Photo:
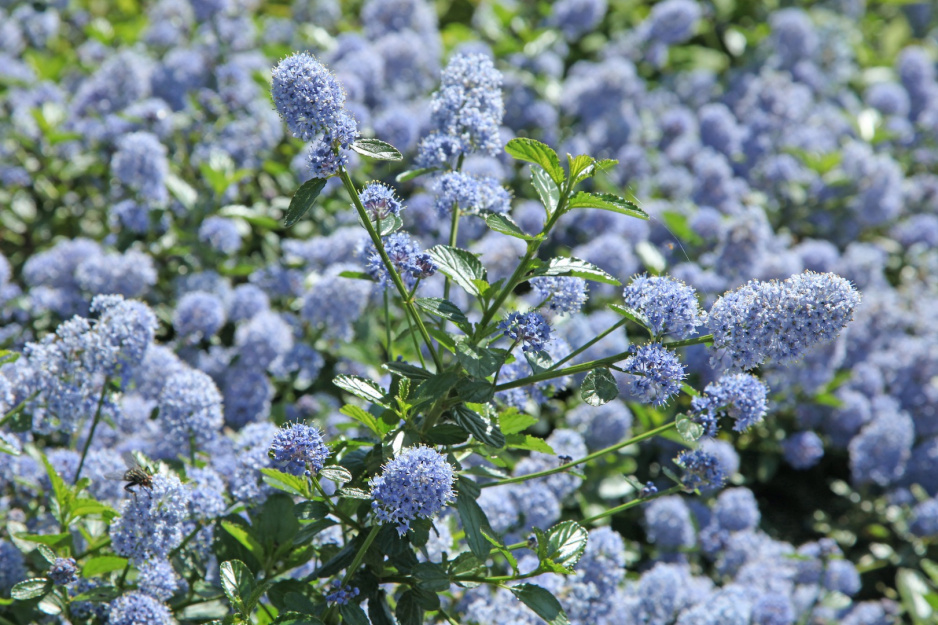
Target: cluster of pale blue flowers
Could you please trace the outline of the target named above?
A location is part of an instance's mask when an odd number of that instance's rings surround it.
[[[395,524],[399,534],[403,535],[410,529],[411,523],[419,518],[431,518],[441,512],[444,507],[454,499],[454,469],[439,452],[427,446],[416,446],[404,450],[384,465],[382,472],[370,480],[372,505],[379,522]]]

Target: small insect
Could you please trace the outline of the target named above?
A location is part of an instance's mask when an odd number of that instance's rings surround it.
[[[140,486],[148,489],[152,488],[152,475],[143,467],[138,462],[131,452],[123,452],[122,457],[127,469],[122,472],[111,472],[104,475],[108,479],[119,480],[129,482],[124,485],[124,490],[133,493],[135,497],[137,493],[133,488],[135,486]]]

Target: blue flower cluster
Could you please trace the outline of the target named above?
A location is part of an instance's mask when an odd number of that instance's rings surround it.
[[[460,54],[451,58],[443,73],[440,88],[433,96],[430,105],[432,132],[422,140],[418,149],[417,162],[420,167],[452,166],[456,159],[475,151],[482,151],[494,156],[501,146],[499,127],[505,114],[501,90],[501,75],[495,68],[491,59],[483,54]]]
[[[270,447],[269,453],[276,467],[288,473],[295,475],[316,475],[322,469],[324,462],[329,455],[329,450],[323,441],[322,436],[318,429],[301,423],[296,423],[280,430],[274,438]]]
[[[120,515],[111,522],[110,535],[115,552],[138,563],[154,558],[165,559],[174,548],[180,545],[183,539],[183,522],[188,515],[189,492],[176,476],[170,475],[157,475],[152,477],[152,486],[143,490],[130,500],[125,500],[120,510]]]
[[[382,244],[395,269],[408,288],[413,288],[418,280],[428,278],[436,273],[437,266],[429,254],[421,250],[418,244],[406,232],[399,232],[383,238]],[[366,260],[366,270],[382,287],[387,288],[391,283],[391,277],[376,248],[372,245],[363,253]]]
[[[635,401],[662,405],[679,393],[686,374],[684,366],[673,352],[658,343],[650,343],[636,348],[634,355],[629,356],[621,365],[622,370],[627,373],[627,386],[629,394]]]
[[[359,194],[359,198],[367,213],[372,222],[376,222],[387,219],[392,216],[397,217],[403,207],[402,202],[396,197],[393,189],[379,182],[371,182]]]
[[[860,293],[846,280],[836,275],[807,272],[790,277],[782,282],[750,282],[744,286],[719,298],[710,309],[708,325],[714,336],[714,363],[728,370],[749,370],[769,359],[782,363],[798,360],[813,346],[836,337],[852,318],[854,310],[860,301]]]
[[[702,394],[692,398],[691,405],[694,411],[693,419],[703,425],[707,436],[716,436],[718,429],[718,418],[722,415],[730,416],[735,422],[733,428],[737,432],[745,431],[765,418],[768,409],[767,398],[768,389],[763,382],[751,374],[741,373],[725,375],[705,387]]]
[[[586,281],[581,278],[571,277],[537,277],[529,281],[533,289],[542,300],[546,300],[548,308],[555,313],[572,315],[580,311],[588,299],[588,290]]]
[[[479,176],[453,171],[441,175],[435,179],[431,186],[431,190],[435,196],[435,207],[441,217],[450,216],[457,205],[461,213],[477,214],[481,212],[506,213],[510,211],[511,197],[508,191],[492,176]]]
[[[525,313],[511,312],[507,318],[498,324],[498,329],[503,332],[505,337],[522,346],[524,352],[540,352],[551,340],[551,327],[540,313],[532,311]]]
[[[692,335],[697,327],[704,323],[705,317],[699,307],[694,289],[673,278],[641,275],[635,278],[626,286],[623,292],[624,304],[641,315],[642,319],[647,322],[648,328],[657,339],[667,334],[676,338],[685,338]]]
[[[426,446],[408,447],[384,465],[382,473],[370,480],[372,507],[380,522],[396,524],[399,535],[405,535],[410,528],[410,523],[418,518],[432,518],[441,512],[445,506],[455,498],[453,468],[440,453]]]
[[[71,583],[77,579],[78,569],[76,561],[72,558],[63,558],[59,557],[51,564],[48,575],[55,585],[66,585]]]

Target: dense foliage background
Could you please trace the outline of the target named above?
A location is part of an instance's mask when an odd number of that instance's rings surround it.
[[[381,452],[381,438],[395,427],[367,391],[334,385],[337,376],[361,376],[397,393],[402,380],[386,364],[428,358],[402,309],[372,279],[365,232],[338,177],[329,180],[307,214],[289,229],[283,223],[297,188],[311,178],[307,143],[290,135],[270,97],[271,67],[295,51],[309,51],[335,73],[363,136],[381,139],[401,150],[403,162],[375,160],[347,151],[353,182],[384,181],[403,199],[402,226],[424,249],[449,242],[478,255],[491,282],[509,278],[527,244],[478,217],[483,210],[506,214],[530,238],[547,218],[529,167],[500,149],[512,138],[529,136],[565,153],[618,160],[584,183],[584,189],[627,197],[650,217],[646,222],[611,210],[581,209],[560,217],[537,257],[572,256],[592,263],[626,286],[636,274],[675,276],[695,289],[704,312],[724,293],[754,280],[783,280],[806,270],[843,275],[863,294],[853,321],[840,336],[792,364],[765,363],[756,371],[770,388],[769,415],[743,433],[728,428],[704,443],[729,475],[727,489],[668,495],[595,521],[576,574],[537,577],[578,623],[929,623],[938,619],[938,319],[938,16],[932,4],[834,0],[816,3],[576,0],[554,2],[161,0],[0,2],[0,350],[0,513],[0,623],[63,622],[205,622],[235,613],[263,624],[292,613],[337,619],[335,590],[370,504],[362,476],[375,475],[401,441]],[[693,409],[688,394],[660,406],[638,401],[624,372],[614,371],[620,396],[596,408],[580,397],[585,373],[499,392],[479,413],[500,425],[509,442],[457,458],[481,483],[537,472],[650,431]],[[530,571],[537,552],[516,545],[564,520],[590,519],[640,496],[645,483],[668,489],[676,453],[695,442],[673,430],[549,477],[483,489],[478,501],[492,529]],[[417,148],[433,128],[431,99],[446,64],[459,53],[486,55],[501,74],[504,109],[497,157],[480,150],[458,160],[463,172],[493,180],[450,242],[451,220],[437,209],[445,190],[436,172],[421,172]],[[365,578],[343,620],[492,623],[539,622],[508,590],[454,583],[452,570],[420,601]],[[621,317],[622,287],[592,280],[582,311],[549,313],[554,361],[624,318],[620,327],[570,361],[571,365],[623,352],[648,340],[640,320]],[[321,485],[331,497],[348,472],[356,482],[326,510],[311,480],[284,481],[268,452],[281,424],[299,421],[320,427],[332,454]],[[467,553],[464,518],[451,505],[414,545],[422,564]],[[161,496],[178,502],[131,532],[163,535],[162,552],[132,555],[113,526]],[[130,451],[159,477],[153,494],[130,495],[104,474],[125,469],[120,453]],[[689,385],[700,391],[720,376],[700,343],[681,350]],[[437,275],[420,283],[421,297],[449,297],[475,323],[480,316],[467,292]],[[458,456],[481,440],[441,429],[430,443]],[[236,560],[241,593],[264,588],[251,605],[236,605],[221,563]],[[536,307],[546,298],[531,282],[510,292],[511,311]],[[57,366],[56,407],[34,401],[47,388],[34,371]],[[464,575],[511,576],[510,557],[494,552],[487,573],[468,567]],[[502,383],[534,372],[520,352],[499,373]],[[82,359],[92,344],[118,345],[109,365]],[[76,557],[78,573],[56,582],[49,564]],[[438,348],[455,329],[436,317],[431,329]],[[89,341],[68,354],[53,351],[79,333]],[[401,547],[390,533],[377,538],[385,555]],[[68,492],[81,465],[85,490]],[[755,609],[763,595],[780,604]]]

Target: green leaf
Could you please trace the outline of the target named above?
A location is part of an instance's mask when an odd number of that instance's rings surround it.
[[[397,175],[395,179],[398,182],[406,182],[423,175],[437,171],[437,168],[433,167],[429,167],[427,168],[421,168],[405,171]]]
[[[484,215],[484,221],[492,230],[512,237],[528,241],[533,240],[535,237],[525,234],[510,216],[496,213],[489,213]]]
[[[500,428],[505,435],[518,433],[536,424],[539,420],[538,418],[521,412],[514,408],[510,408],[499,416],[499,420]]]
[[[320,619],[310,615],[302,614],[295,612],[282,612],[272,621],[272,625],[323,625],[323,623]]]
[[[671,232],[681,240],[695,245],[703,243],[703,239],[690,227],[688,215],[675,211],[664,211],[660,213],[660,218]]]
[[[357,406],[349,404],[345,404],[340,410],[340,413],[353,419],[361,423],[370,429],[375,434],[380,437],[381,433],[378,427],[376,418],[368,412]]]
[[[519,433],[517,434],[506,435],[506,444],[509,448],[535,451],[555,455],[555,453],[551,446],[542,439],[538,437]]]
[[[121,590],[112,585],[105,585],[92,588],[74,597],[69,598],[71,603],[82,601],[101,602],[108,602],[121,595]]]
[[[88,578],[122,569],[126,567],[128,559],[116,556],[98,556],[89,559],[82,567],[82,578]]]
[[[370,625],[369,619],[358,603],[347,603],[340,606],[339,610],[343,621],[349,625]]]
[[[404,226],[403,221],[399,215],[392,215],[381,220],[380,221],[380,225],[375,222],[372,222],[375,226],[380,236],[383,237],[392,233]]]
[[[415,594],[411,589],[403,593],[399,599],[395,611],[395,615],[400,625],[423,625],[424,611],[419,604]]]
[[[41,458],[51,483],[56,503],[63,517],[67,515],[72,498],[72,494],[62,478],[48,460],[45,454],[41,454]]]
[[[264,548],[253,534],[251,528],[229,521],[223,520],[221,523],[222,528],[249,551],[259,562],[263,562],[265,553]]]
[[[551,259],[547,264],[542,265],[533,272],[532,276],[572,276],[616,286],[621,286],[620,282],[602,269],[586,261],[572,257],[567,258],[559,257]]]
[[[933,623],[934,610],[925,598],[931,591],[926,581],[917,571],[903,568],[899,570],[896,576],[896,586],[902,600],[903,606],[915,625],[924,625],[928,623]]]
[[[76,517],[96,515],[108,516],[113,517],[117,516],[117,511],[110,507],[93,499],[87,498],[80,498],[74,500],[71,505],[70,510],[72,516]]]
[[[56,547],[71,539],[71,533],[45,534],[35,534],[19,533],[14,536],[20,540],[42,544],[52,547]]]
[[[697,441],[703,434],[704,430],[703,426],[695,422],[685,414],[678,416],[675,423],[676,429],[684,441],[689,442]]]
[[[326,184],[327,179],[321,178],[313,178],[301,185],[294,195],[290,203],[284,222],[284,227],[291,227],[303,217],[308,212]]]
[[[42,556],[49,564],[53,564],[57,558],[53,550],[44,544],[40,544],[36,547]]]
[[[0,366],[14,363],[20,358],[20,353],[10,350],[0,349]]]
[[[350,145],[353,150],[366,157],[378,160],[395,161],[399,161],[403,158],[401,153],[391,145],[385,142],[373,138],[371,139],[360,139]]]
[[[465,370],[473,377],[483,379],[495,373],[508,357],[508,350],[496,348],[485,348],[474,346],[465,338],[456,341],[456,357]]]
[[[505,438],[498,426],[498,424],[486,419],[474,411],[463,405],[458,405],[451,412],[456,423],[468,431],[480,442],[486,445],[497,448],[504,447],[506,443]]]
[[[274,559],[292,545],[293,539],[299,529],[299,522],[294,513],[294,502],[291,496],[281,493],[277,493],[267,497],[263,504],[253,517],[252,522],[255,535],[265,547],[265,553],[273,554]]]
[[[580,394],[583,401],[592,406],[600,406],[614,399],[618,396],[618,388],[614,378],[608,369],[604,367],[600,367],[589,372],[581,385]]]
[[[460,477],[457,482],[457,510],[464,529],[471,552],[477,557],[484,560],[490,552],[491,546],[482,533],[483,528],[489,535],[494,533],[484,512],[475,500],[478,495],[478,486],[466,478]]]
[[[568,174],[570,179],[576,184],[581,180],[589,176],[589,173],[595,161],[592,156],[584,155],[571,156],[568,152],[567,156],[568,166]]]
[[[508,588],[512,593],[533,611],[550,625],[569,625],[569,621],[558,600],[547,590],[534,584],[521,584]]]
[[[532,184],[536,191],[541,202],[544,206],[548,216],[552,214],[556,209],[558,205],[560,197],[560,190],[547,173],[541,169],[533,168],[531,172]]]
[[[618,314],[643,327],[648,328],[648,321],[637,310],[617,304],[609,304],[609,307]]]
[[[353,375],[339,375],[332,381],[336,386],[364,400],[386,407],[388,407],[386,401],[387,391],[376,383],[368,379]]]
[[[649,219],[648,214],[633,203],[629,201],[614,195],[606,193],[594,193],[581,191],[572,196],[568,202],[569,209],[580,208],[593,208],[605,210],[645,220]]]
[[[352,473],[347,469],[339,465],[330,465],[325,467],[319,472],[319,477],[329,479],[337,484],[344,483],[352,482]]]
[[[254,577],[247,565],[239,560],[230,560],[220,564],[220,577],[223,590],[235,611],[244,614],[246,608],[244,601],[254,591]]]
[[[432,427],[425,435],[427,441],[435,445],[453,445],[460,444],[468,440],[469,434],[464,428],[454,424],[445,423]]]
[[[491,400],[494,395],[493,387],[491,383],[483,379],[483,380],[468,378],[463,378],[456,386],[456,392],[462,401],[476,403],[485,403]]]
[[[52,589],[53,585],[52,581],[46,578],[32,578],[20,582],[14,585],[11,591],[11,597],[16,600],[24,601],[44,596]]]
[[[389,371],[398,375],[414,380],[422,380],[430,377],[434,374],[425,369],[402,361],[386,362],[382,366]]]
[[[341,498],[365,500],[369,500],[372,498],[369,492],[358,488],[348,487],[344,487],[335,492]]]
[[[548,146],[536,140],[528,138],[516,138],[509,141],[505,147],[505,151],[513,158],[538,165],[545,170],[554,182],[559,186],[565,181],[564,173],[556,152]]]
[[[440,298],[417,298],[414,303],[424,311],[437,316],[451,321],[461,328],[467,328],[471,325],[469,320],[461,310],[451,301]]]
[[[457,284],[471,294],[479,296],[482,292],[474,282],[476,280],[486,281],[486,270],[476,255],[468,251],[453,247],[441,245],[437,245],[427,251],[442,273],[450,278]]]
[[[300,496],[307,496],[307,487],[306,482],[303,478],[282,472],[276,469],[268,468],[261,468],[263,482],[272,487],[285,492]]]
[[[422,562],[413,567],[411,574],[417,581],[417,585],[425,590],[432,592],[440,592],[448,590],[450,585],[449,574],[438,564],[430,562]]]
[[[549,560],[564,567],[567,571],[571,571],[576,565],[584,551],[588,540],[588,532],[581,526],[573,521],[564,521],[550,528],[547,532],[547,556]]]

